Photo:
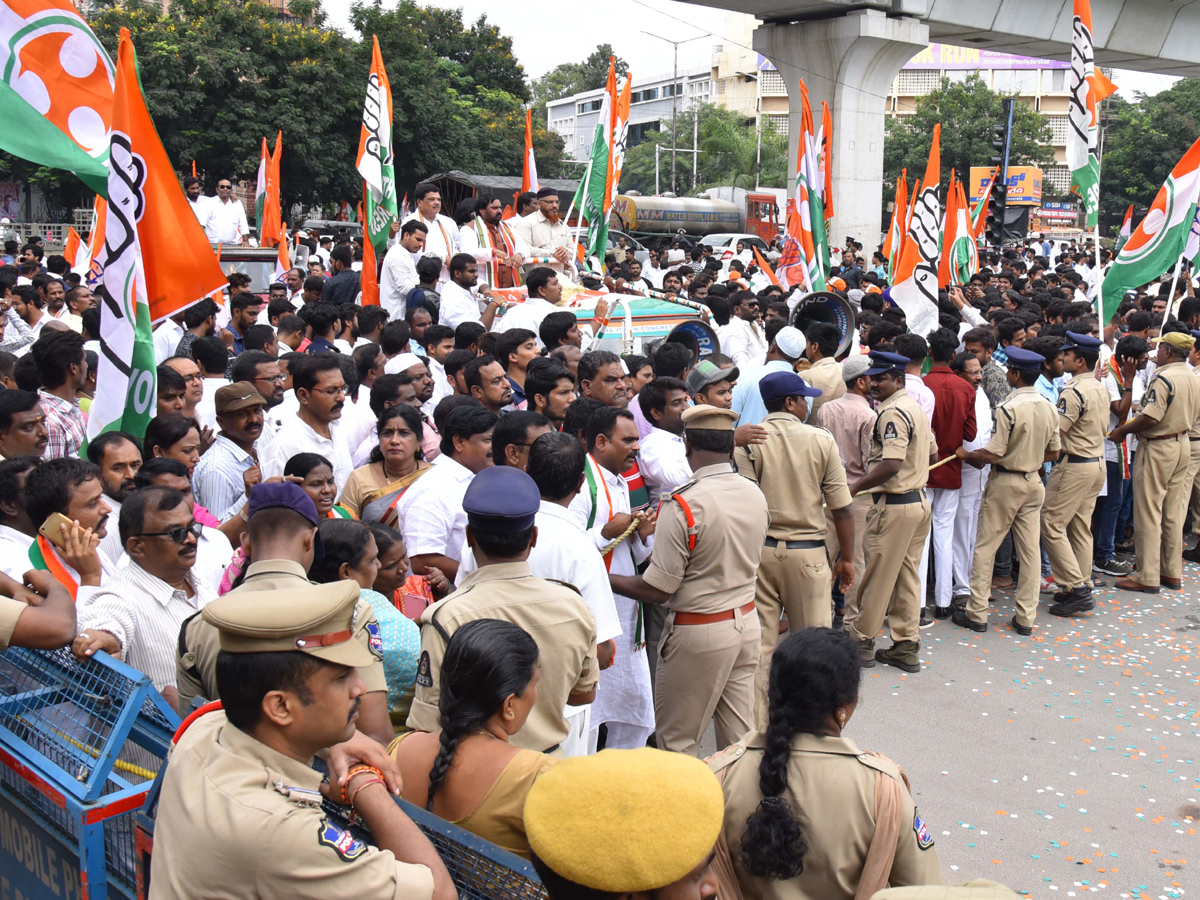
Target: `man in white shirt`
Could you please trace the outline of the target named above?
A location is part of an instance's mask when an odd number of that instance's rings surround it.
[[[515,237],[524,244],[531,256],[554,257],[555,262],[548,264],[557,274],[574,280],[574,263],[575,243],[565,222],[560,218],[558,193],[554,188],[546,187],[537,192],[539,210],[528,216],[509,220]]]
[[[438,284],[450,280],[448,264],[452,257],[459,252],[458,227],[454,220],[440,213],[442,202],[439,189],[431,183],[421,183],[416,186],[414,194],[417,209],[404,219],[401,224],[411,221],[417,221],[426,226],[427,230],[424,249],[418,254],[418,259],[427,256],[433,256],[442,260],[444,266]]]
[[[493,464],[491,438],[497,417],[478,406],[466,406],[455,410],[448,418],[442,431],[440,454],[434,462],[432,470],[420,478],[405,492],[397,506],[397,515],[414,574],[423,575],[433,568],[440,570],[451,582],[456,579],[464,550],[467,516],[463,506],[463,498],[474,475]]]
[[[290,457],[303,452],[319,453],[331,462],[339,496],[353,468],[350,448],[340,420],[346,399],[345,384],[338,358],[332,355],[317,355],[296,362],[290,368],[294,393],[300,405],[296,416],[285,421],[265,452],[259,452],[263,480],[281,475]]]
[[[183,311],[175,314],[161,322],[155,329],[152,336],[153,340],[156,365],[161,365],[174,354],[179,343],[185,332],[183,322],[187,312]]]
[[[759,366],[764,363],[768,347],[765,335],[757,321],[759,310],[756,296],[751,291],[736,291],[728,297],[732,308],[729,323],[721,328],[718,333],[722,352],[733,360],[733,365],[745,371],[747,367]]]
[[[970,595],[970,575],[977,535],[979,512],[983,493],[991,470],[990,465],[979,469],[968,465],[962,465],[962,482],[953,533],[953,553],[952,606],[964,606]],[[992,407],[982,388],[982,369],[977,358],[963,350],[951,362],[951,369],[973,387],[975,392],[976,436],[972,441],[964,441],[963,447],[967,450],[977,450],[987,446],[993,431]]]
[[[380,282],[380,304],[387,311],[392,322],[405,318],[407,294],[420,282],[416,271],[416,261],[422,254],[429,228],[422,222],[411,218],[401,226],[399,239],[387,252],[383,261]]]
[[[651,508],[656,508],[662,494],[682,484],[693,475],[687,460],[683,438],[684,429],[682,415],[690,406],[686,383],[679,378],[658,377],[642,387],[636,398],[646,419],[652,426],[650,432],[641,442],[639,466],[649,491]]]
[[[652,287],[656,289],[661,289],[662,280],[667,271],[666,267],[660,267],[659,263],[660,251],[650,249],[647,264],[642,268],[641,275],[644,280],[649,282]]]
[[[247,245],[250,232],[244,207],[241,201],[234,195],[232,180],[223,177],[217,184],[217,196],[208,202],[208,219],[205,225],[206,236],[212,244],[229,245]]]
[[[24,573],[33,568],[29,555],[29,549],[36,536],[36,528],[31,521],[23,499],[24,484],[29,471],[41,464],[40,459],[26,456],[0,461],[0,572],[20,583],[24,583]]]
[[[503,206],[499,197],[480,196],[476,201],[475,218],[459,230],[459,244],[461,252],[472,254],[481,266],[481,281],[493,288],[509,288],[521,285],[520,272],[528,250],[516,236],[509,224],[503,221]]]
[[[529,330],[538,336],[543,319],[552,312],[560,311],[557,305],[561,301],[562,287],[554,270],[544,266],[533,268],[526,279],[528,296],[525,302],[506,307],[504,314],[492,330],[501,333],[512,328],[521,328]],[[543,346],[539,336],[538,341],[539,347]]]
[[[194,176],[188,176],[183,179],[182,184],[189,204],[198,221],[202,227],[207,227],[209,214],[209,206],[214,198],[204,197],[200,180]]]
[[[488,299],[487,305],[481,314],[476,294],[472,289],[476,286],[478,278],[478,263],[471,254],[459,253],[449,260],[450,280],[441,288],[441,303],[439,313],[439,323],[453,329],[463,322],[468,321],[478,322],[490,330],[499,307],[499,300],[493,297],[487,285],[479,287],[478,294]]]

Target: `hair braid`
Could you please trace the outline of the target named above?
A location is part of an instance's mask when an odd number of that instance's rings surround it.
[[[430,770],[426,810],[432,811],[434,796],[436,792],[441,786],[452,763],[459,743],[464,735],[461,731],[452,733],[444,726],[440,734],[440,748]]]
[[[791,738],[798,730],[788,719],[788,708],[779,703],[772,703],[769,723],[764,736],[765,748],[759,767],[759,788],[763,798],[748,819],[741,843],[742,864],[748,873],[761,878],[785,880],[794,878],[803,871],[803,858],[808,849],[799,824],[789,804],[782,796],[786,792]]]

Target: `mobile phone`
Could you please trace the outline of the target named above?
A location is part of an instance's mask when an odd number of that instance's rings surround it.
[[[39,533],[61,550],[65,548],[65,542],[63,536],[63,528],[74,525],[73,520],[60,513],[56,512],[51,514],[39,529]]]

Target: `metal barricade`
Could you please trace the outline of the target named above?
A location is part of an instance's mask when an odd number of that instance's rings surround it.
[[[5,879],[7,896],[80,898],[135,897],[138,867],[132,818],[144,803],[180,719],[155,690],[149,677],[102,652],[80,664],[67,649],[51,652],[12,648],[0,655],[0,878]]]

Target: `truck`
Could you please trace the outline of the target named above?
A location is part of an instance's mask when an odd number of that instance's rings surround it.
[[[744,232],[756,235],[768,243],[778,235],[784,189],[766,189],[755,191],[731,187],[717,187],[693,197],[677,197],[669,193],[659,196],[644,196],[634,191],[617,195],[613,203],[610,225],[637,236],[666,236],[682,232],[691,237],[702,237],[706,235]]]

